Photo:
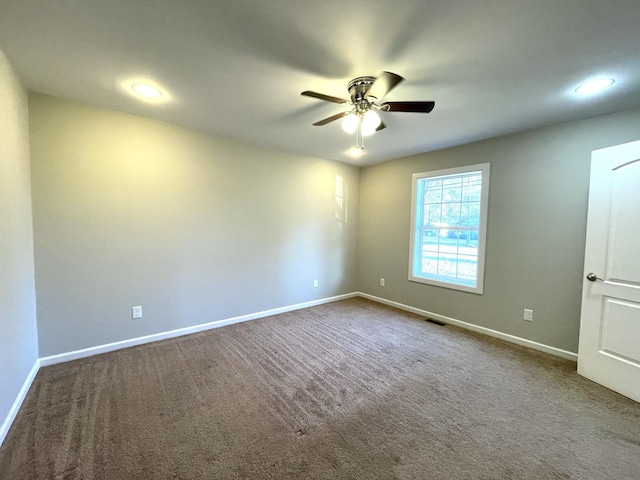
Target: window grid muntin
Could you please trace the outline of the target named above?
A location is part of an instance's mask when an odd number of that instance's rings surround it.
[[[409,280],[433,284],[482,294],[484,270],[484,243],[486,232],[486,214],[488,197],[489,163],[414,175],[412,214],[411,252],[412,256],[409,267]],[[427,214],[428,209],[440,205],[440,216]],[[437,232],[435,241],[427,239],[428,232]],[[449,207],[458,205],[455,214]],[[446,275],[434,275],[434,266],[438,273]],[[449,241],[443,238],[449,236]]]
[[[482,185],[482,171],[475,171],[466,173],[420,179],[422,196],[422,224],[420,228],[420,261],[419,276],[434,276],[446,279],[454,279],[465,284],[476,285],[478,252],[476,246],[473,254],[466,250],[461,251],[461,232],[475,232],[477,237],[480,221],[479,215],[481,198],[477,191]],[[427,231],[439,231],[435,250],[432,243],[424,240],[429,237]],[[449,232],[454,232],[455,244],[442,242],[442,231],[450,239]],[[436,273],[432,273],[429,267],[434,261]],[[468,246],[471,233],[464,236]],[[463,206],[466,206],[467,218],[463,217]],[[476,218],[470,218],[474,211],[478,213]],[[443,219],[449,220],[443,226]]]

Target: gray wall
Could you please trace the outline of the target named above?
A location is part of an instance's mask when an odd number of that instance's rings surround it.
[[[305,158],[243,145],[168,124],[33,93],[29,96],[36,283],[41,357],[355,291],[359,173],[358,168],[315,158]],[[335,220],[335,174],[343,176],[350,190],[347,224]],[[131,320],[130,306],[142,305],[143,319]],[[319,279],[319,288],[312,288],[314,278]]]
[[[0,426],[2,425],[30,371],[38,358],[37,329],[36,331],[32,224],[29,158],[27,99],[4,54],[0,50],[0,386]]]
[[[640,108],[612,115],[550,127],[439,151],[409,157],[363,169],[361,175],[358,262],[358,283],[359,291],[573,352],[577,352],[591,150],[640,139]],[[414,173],[490,161],[491,167],[484,295],[477,295],[408,281],[411,177]],[[522,320],[524,307],[534,309],[534,321],[530,323]],[[386,287],[379,287],[379,277],[386,278]]]
[[[590,155],[591,150],[640,138],[640,113],[638,109],[410,157],[362,169],[313,158],[304,158],[240,144],[163,123],[36,94],[30,96],[32,176],[38,320],[41,356],[46,356],[354,291],[360,291],[570,351],[577,351]],[[492,164],[484,295],[480,296],[407,281],[411,179],[412,173],[484,162]],[[345,177],[349,188],[349,222],[344,225],[335,219],[334,184],[336,173]],[[130,306],[143,305],[144,319],[130,320]],[[522,321],[522,308],[535,309],[534,323]],[[313,278],[320,279],[320,288],[312,289]],[[378,286],[380,276],[386,278],[386,287]]]

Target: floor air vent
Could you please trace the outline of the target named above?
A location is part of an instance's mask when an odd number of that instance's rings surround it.
[[[446,324],[440,321],[434,319],[428,318],[425,319],[425,320],[430,323],[440,326],[445,326]]]

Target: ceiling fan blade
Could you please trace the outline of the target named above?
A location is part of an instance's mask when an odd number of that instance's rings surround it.
[[[341,104],[345,104],[349,102],[344,99],[332,96],[327,95],[312,91],[302,91],[301,95],[310,97],[326,101]]]
[[[350,112],[346,111],[348,112],[342,112],[314,123],[312,124],[315,126],[322,126],[339,119],[344,117],[348,115]]]
[[[435,102],[431,101],[409,101],[407,102],[386,102],[380,106],[381,110],[385,111],[396,112],[406,112],[425,113],[429,113],[433,110],[435,106]]]
[[[387,127],[386,126],[384,123],[385,122],[380,122],[382,123],[376,128],[376,131],[379,131]]]
[[[367,91],[364,96],[367,100],[370,96],[380,101],[394,88],[405,79],[399,75],[385,71],[378,77]]]

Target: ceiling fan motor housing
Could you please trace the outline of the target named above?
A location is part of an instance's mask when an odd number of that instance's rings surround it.
[[[370,102],[364,96],[376,79],[376,77],[368,76],[362,76],[353,79],[348,84],[348,91],[350,95],[352,103],[355,105],[358,111],[364,111],[370,109]]]
[[[379,77],[367,76],[362,76],[352,79],[348,84],[348,90],[350,97],[350,101],[345,99],[308,90],[300,93],[302,95],[333,103],[353,106],[349,111],[344,111],[314,123],[313,126],[322,126],[340,119],[348,120],[355,118],[364,121],[366,117],[373,118],[375,113],[371,110],[376,110],[388,112],[400,112],[431,113],[436,103],[432,101],[410,101],[400,102],[396,101],[380,103],[386,95],[405,79],[392,72],[384,71]],[[377,118],[378,126],[376,131],[386,127],[380,123],[381,119]]]

